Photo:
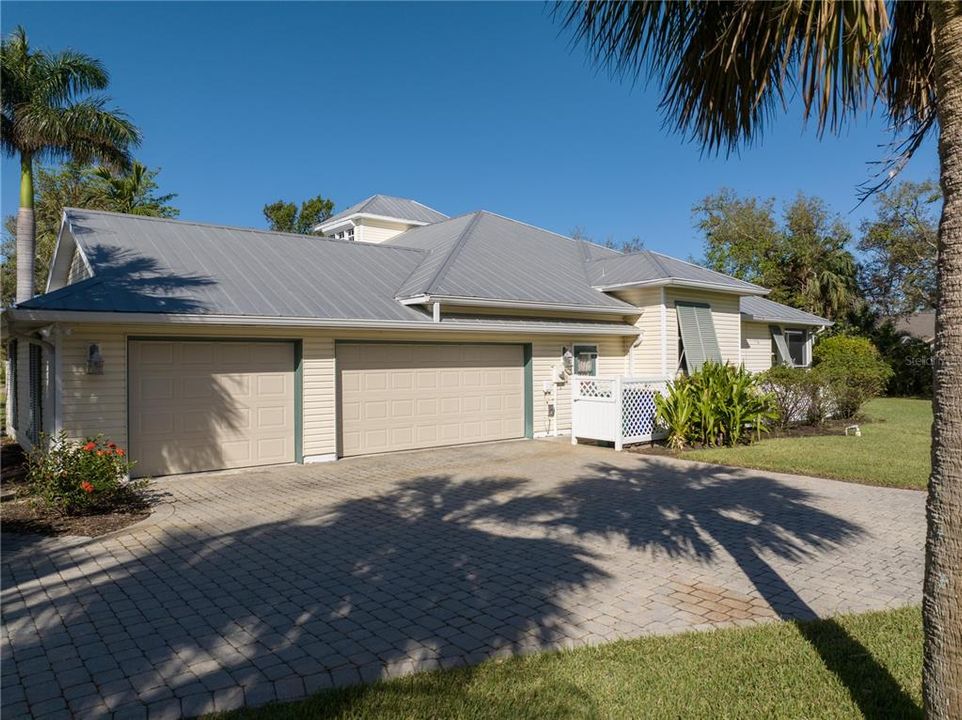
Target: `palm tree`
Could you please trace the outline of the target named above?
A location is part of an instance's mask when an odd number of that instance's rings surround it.
[[[33,171],[35,161],[70,159],[80,162],[88,162],[93,159],[121,168],[130,167],[129,149],[140,142],[139,130],[121,112],[107,108],[108,98],[92,95],[78,100],[79,95],[106,88],[109,82],[108,74],[99,61],[71,50],[50,54],[31,49],[24,29],[18,26],[0,47],[0,104],[2,108],[1,148],[8,156],[20,158],[21,170],[20,205],[17,221],[17,302],[30,299],[34,293],[33,263],[35,239]]]
[[[168,204],[178,195],[174,193],[159,195],[155,192],[158,186],[155,179],[159,170],[152,170],[134,160],[129,170],[121,173],[116,173],[106,166],[99,166],[92,172],[96,181],[93,191],[104,208],[117,212],[136,215],[159,217],[176,217],[180,212]]]
[[[737,2],[606,2],[578,0],[556,6],[556,16],[573,32],[575,41],[587,43],[593,61],[625,79],[652,79],[662,87],[661,108],[672,126],[710,151],[732,150],[759,137],[776,112],[796,96],[802,101],[804,117],[815,119],[819,134],[837,130],[877,105],[883,108],[904,140],[889,175],[893,176],[933,129],[939,131],[940,180],[943,202],[938,241],[938,298],[934,377],[935,389],[923,611],[925,631],[924,696],[928,718],[962,718],[962,2],[955,0],[906,1],[902,0]]]

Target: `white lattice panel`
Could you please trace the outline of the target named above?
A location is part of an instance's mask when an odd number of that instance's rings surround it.
[[[647,383],[634,383],[629,381],[624,383],[622,387],[622,433],[625,441],[630,442],[642,439],[651,439],[655,429],[656,410],[655,397],[659,394],[660,389]]]
[[[610,399],[614,398],[614,380],[602,378],[591,378],[583,377],[576,380],[577,386],[577,397],[581,398]]]

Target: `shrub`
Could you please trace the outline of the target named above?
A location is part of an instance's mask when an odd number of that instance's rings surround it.
[[[827,390],[835,416],[842,418],[853,417],[866,401],[881,394],[892,372],[891,368],[883,361],[875,345],[867,338],[855,336],[837,335],[825,339],[816,344],[814,351],[814,373]]]
[[[130,481],[126,479],[132,465],[128,460],[124,450],[102,436],[82,441],[70,441],[64,432],[52,438],[45,437],[28,454],[28,476],[29,492],[45,506],[67,515],[79,515],[113,511],[121,508],[143,504],[143,490],[147,481]]]
[[[783,428],[799,423],[819,424],[825,420],[829,412],[826,392],[819,375],[806,368],[797,368],[784,365],[776,365],[759,375],[759,386],[773,397],[776,424]]]
[[[667,441],[670,446],[680,448],[696,441],[708,446],[719,444],[732,445],[758,437],[766,428],[766,423],[774,417],[774,404],[770,395],[760,390],[756,377],[743,368],[731,365],[708,362],[697,372],[671,383],[667,396],[656,398],[657,417],[668,433]]]

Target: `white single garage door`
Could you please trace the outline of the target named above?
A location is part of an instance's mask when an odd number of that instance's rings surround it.
[[[292,342],[174,341],[145,340],[128,343],[130,456],[137,462],[133,475],[148,476],[293,462],[295,458],[294,373],[294,348]]]
[[[339,343],[337,348],[340,400],[341,454],[346,456],[477,442],[519,438],[524,436],[524,383],[523,350],[520,345],[420,344],[357,344]]]

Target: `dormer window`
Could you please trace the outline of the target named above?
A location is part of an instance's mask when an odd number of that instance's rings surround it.
[[[354,241],[355,237],[354,232],[354,226],[349,228],[341,231],[334,234],[333,237],[336,239],[343,240]]]

